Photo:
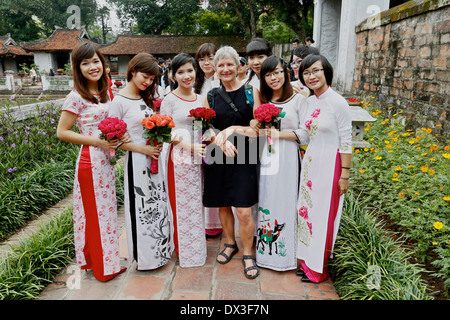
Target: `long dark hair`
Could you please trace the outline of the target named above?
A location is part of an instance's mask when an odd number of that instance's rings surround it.
[[[195,59],[197,63],[196,74],[196,80],[194,86],[194,92],[198,94],[200,94],[201,91],[205,80],[205,75],[203,71],[200,66],[200,63],[197,61],[201,58],[207,58],[211,55],[215,55],[217,49],[215,45],[211,43],[203,43],[198,49],[195,56]]]
[[[83,99],[90,101],[96,104],[100,102],[105,104],[108,100],[108,95],[109,85],[106,73],[106,64],[105,60],[103,56],[93,44],[89,42],[81,42],[75,46],[72,52],[72,69],[74,85],[75,90],[80,94]],[[87,84],[87,80],[82,74],[80,67],[82,60],[87,59],[92,59],[96,53],[102,64],[103,68],[103,73],[101,77],[98,81],[99,100],[90,93]]]
[[[147,105],[155,111],[156,111],[153,102],[159,82],[158,78],[159,70],[158,62],[151,54],[147,53],[139,53],[131,59],[128,65],[127,76],[128,83],[133,77],[133,71],[135,75],[139,72],[144,73],[155,76],[153,83],[144,91],[140,91],[139,93],[142,98]]]
[[[180,54],[176,55],[172,61],[171,65],[172,69],[172,76],[175,80],[175,75],[178,69],[185,64],[191,62],[195,71],[196,69],[196,64],[195,60],[191,55],[184,53],[178,53]],[[174,88],[172,89],[176,89],[178,87],[178,83],[174,80]]]
[[[303,72],[307,69],[312,65],[318,61],[321,61],[326,81],[329,86],[331,86],[333,78],[333,68],[332,66],[326,57],[322,55],[313,54],[309,54],[309,55],[305,57],[300,65],[299,70],[299,78],[302,83],[302,84],[306,86],[303,76]]]
[[[287,65],[282,59],[276,56],[269,56],[263,63],[261,67],[260,76],[260,83],[261,103],[269,103],[271,100],[273,95],[273,91],[268,85],[265,78],[265,74],[272,72],[277,68],[279,64],[282,66],[284,77],[284,83],[282,89],[282,95],[279,101],[281,102],[285,101],[291,97],[294,93],[289,77]]]
[[[247,45],[246,50],[246,56],[248,57],[256,55],[267,55],[268,57],[272,55],[272,49],[270,44],[266,39],[260,38],[255,38]],[[252,70],[251,69],[250,74],[247,83],[250,82],[253,77],[256,73]]]

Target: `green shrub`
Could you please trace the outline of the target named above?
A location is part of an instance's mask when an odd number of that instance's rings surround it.
[[[49,221],[41,226],[32,236],[22,241],[17,245],[13,245],[10,251],[3,256],[0,261],[0,300],[23,300],[35,298],[47,284],[51,282],[56,275],[71,261],[74,254],[73,235],[73,223],[71,206],[60,214],[54,217]]]
[[[363,206],[372,211],[377,212],[377,216],[386,216],[397,226],[408,242],[414,249],[414,256],[426,263],[431,261],[439,270],[435,275],[444,279],[446,284],[447,294],[450,287],[450,236],[449,232],[450,220],[450,146],[438,140],[435,130],[428,128],[421,128],[416,131],[405,128],[405,119],[402,115],[402,111],[397,112],[395,108],[383,106],[370,98],[368,102],[360,103],[370,113],[379,119],[375,122],[367,124],[365,130],[365,138],[372,146],[362,149],[356,149],[353,154],[352,183],[353,189],[359,192],[359,200]]]
[[[426,285],[419,275],[425,270],[417,265],[408,263],[409,254],[402,249],[399,241],[387,235],[382,225],[378,222],[374,215],[360,205],[358,201],[350,190],[345,197],[344,209],[334,251],[334,257],[330,262],[330,268],[336,290],[342,300],[421,300],[430,299]]]

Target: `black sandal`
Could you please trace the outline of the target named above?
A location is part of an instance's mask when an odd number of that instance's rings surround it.
[[[225,264],[229,262],[235,254],[239,251],[238,247],[236,243],[234,245],[226,244],[225,242],[224,247],[224,248],[218,255],[224,256],[226,260],[225,261],[221,261],[216,259],[218,263],[223,264]],[[229,256],[225,253],[225,250],[228,248],[232,248],[234,249]]]
[[[257,277],[258,277],[260,271],[256,264],[255,259],[252,255],[244,255],[242,261],[242,262],[244,266],[244,274],[247,279],[254,279]],[[252,260],[253,265],[249,267],[245,268],[245,260]],[[252,270],[257,270],[257,273],[254,275],[249,275],[248,272]]]

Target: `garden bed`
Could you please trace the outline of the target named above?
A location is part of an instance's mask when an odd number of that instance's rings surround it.
[[[413,254],[411,260],[417,261],[425,265],[430,272],[422,275],[430,282],[430,289],[440,291],[436,298],[448,298],[450,286],[450,238],[449,234],[450,218],[450,176],[449,172],[450,156],[450,147],[448,142],[443,144],[431,128],[421,128],[416,131],[405,128],[405,119],[402,115],[402,111],[397,111],[395,107],[382,106],[371,97],[361,102],[362,107],[380,120],[365,126],[365,139],[372,145],[368,148],[353,150],[352,188],[357,191],[362,206],[376,213],[378,218],[386,221],[387,226],[402,237]]]
[[[46,209],[60,200],[72,189],[75,163],[79,147],[59,140],[56,135],[56,129],[60,113],[60,105],[53,103],[48,103],[43,107],[37,106],[33,115],[25,120],[20,120],[7,108],[0,110],[0,173],[2,177],[0,181],[0,239],[4,239],[24,224],[30,217]]]

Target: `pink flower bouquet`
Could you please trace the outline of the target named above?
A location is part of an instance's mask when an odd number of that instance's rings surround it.
[[[281,112],[279,108],[272,104],[267,103],[261,105],[256,109],[254,113],[255,115],[255,119],[261,123],[261,128],[269,128],[274,127],[279,129],[281,120],[285,116],[286,112]],[[271,137],[268,137],[268,144],[269,152],[274,152],[272,148],[273,141]]]
[[[127,124],[123,121],[117,118],[107,118],[99,123],[98,128],[101,132],[99,136],[100,138],[108,141],[109,142],[112,140],[117,139],[121,137],[126,133],[127,129]],[[115,149],[109,149],[110,157],[110,164],[115,165],[117,161],[115,153]]]

